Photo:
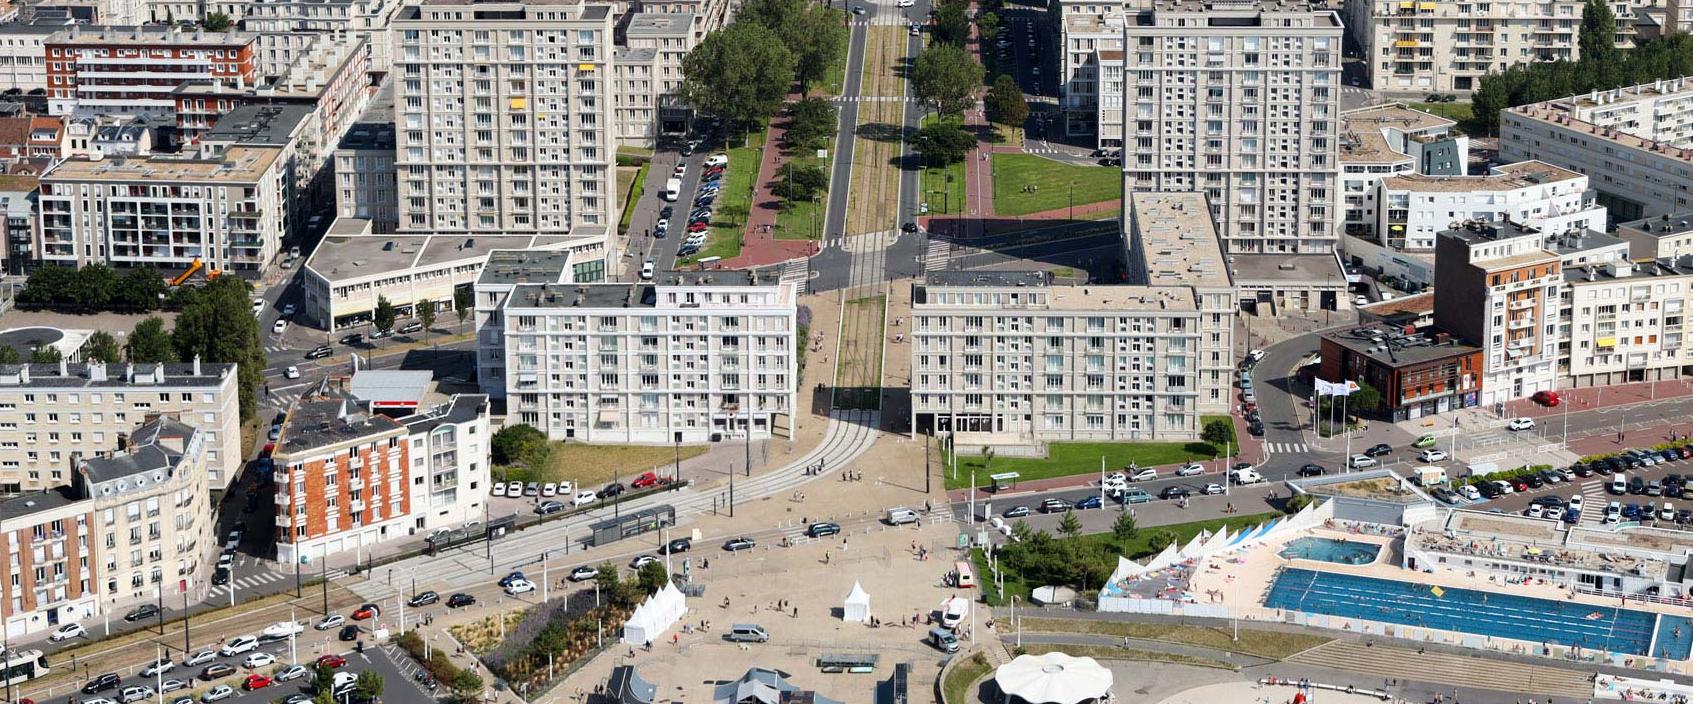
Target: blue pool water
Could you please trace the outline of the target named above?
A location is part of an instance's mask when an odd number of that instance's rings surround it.
[[[1293,568],[1287,568],[1278,575],[1264,604],[1269,607],[1533,642],[1541,642],[1642,655],[1652,649],[1654,631],[1659,633],[1658,649],[1649,655],[1685,661],[1693,644],[1693,620],[1663,616],[1666,625],[1658,629],[1659,616],[1653,613],[1446,587],[1442,596],[1435,596],[1430,585]],[[1681,638],[1669,637],[1674,627],[1681,626]]]
[[[1302,537],[1288,543],[1279,554],[1283,557],[1290,559],[1307,559],[1342,564],[1359,565],[1373,563],[1379,555],[1380,548],[1377,544],[1346,541],[1320,537]]]
[[[1687,657],[1693,649],[1693,619],[1680,616],[1660,615],[1658,625],[1654,653],[1666,653],[1671,654],[1680,653],[1682,657]]]

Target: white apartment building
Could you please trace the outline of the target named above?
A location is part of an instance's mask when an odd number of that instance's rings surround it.
[[[150,265],[165,269],[185,269],[197,260],[217,270],[261,271],[275,256],[288,227],[286,193],[293,183],[282,148],[237,146],[225,149],[207,146],[185,155],[159,155],[123,160],[72,158],[58,163],[41,178],[39,260],[73,267],[96,263],[121,267]]]
[[[615,130],[613,107],[613,19],[608,5],[590,5],[578,0],[533,0],[529,2],[478,2],[471,0],[433,0],[403,8],[394,20],[399,217],[402,232],[430,232],[584,234],[612,229],[619,214],[614,182]]]
[[[1431,0],[1345,0],[1346,27],[1367,58],[1368,87],[1376,90],[1422,92],[1473,91],[1483,75],[1526,62],[1579,59],[1577,39],[1583,3],[1578,0],[1553,0],[1548,2],[1482,1],[1439,2]],[[1632,25],[1618,20],[1619,34],[1632,35]]]
[[[1136,193],[1125,194],[1129,206],[1125,213],[1127,267],[1129,284],[1157,287],[1191,287],[1197,308],[1191,324],[1195,331],[1194,375],[1191,385],[1197,388],[1197,412],[1227,414],[1232,408],[1230,393],[1234,363],[1233,330],[1240,297],[1203,196],[1197,193]]]
[[[1693,341],[1688,333],[1688,315],[1693,312],[1693,257],[1686,255],[1677,258],[1651,259],[1632,263],[1626,260],[1566,269],[1561,318],[1563,338],[1560,372],[1570,386],[1596,386],[1632,382],[1676,379],[1693,372]]]
[[[1433,253],[1437,233],[1471,221],[1486,223],[1515,222],[1531,226],[1548,236],[1590,230],[1605,231],[1606,210],[1594,203],[1586,176],[1536,160],[1496,166],[1485,176],[1431,176],[1412,174],[1385,177],[1378,182],[1375,201],[1380,204],[1375,230],[1383,235],[1385,245],[1398,251]]]
[[[1340,149],[1341,179],[1345,202],[1343,219],[1344,233],[1350,237],[1380,243],[1377,231],[1377,206],[1374,200],[1377,183],[1386,176],[1418,173],[1429,175],[1464,175],[1467,160],[1468,137],[1453,133],[1454,121],[1396,103],[1389,103],[1344,112],[1341,119],[1342,133]]]
[[[410,505],[416,519],[415,528],[429,531],[484,520],[490,485],[490,425],[488,396],[479,394],[461,394],[443,403],[397,420],[406,427],[410,449],[412,493]]]
[[[391,36],[389,25],[404,3],[391,0],[248,0],[239,4],[240,14],[231,14],[246,30],[262,34],[308,32],[351,34],[365,39],[369,73],[376,75],[386,74],[391,64]]]
[[[156,599],[160,588],[175,597],[180,585],[185,582],[191,591],[198,587],[213,563],[212,557],[219,549],[209,493],[207,433],[168,417],[149,420],[135,428],[119,451],[83,459],[78,467],[77,490],[91,502],[95,516],[93,535],[104,583],[99,599],[107,612],[131,603]]]
[[[1060,87],[1059,105],[1063,113],[1062,130],[1069,136],[1095,135],[1099,147],[1122,147],[1122,127],[1124,2],[1120,0],[1059,0],[1050,4],[1063,50],[1058,68],[1057,82]],[[1102,82],[1113,83],[1108,87],[1101,87]]]
[[[362,120],[353,124],[334,152],[335,200],[338,218],[370,221],[373,232],[394,232],[398,226],[395,156],[396,136],[390,102],[385,110],[373,106]]]
[[[1500,111],[1500,160],[1508,161],[1536,159],[1588,175],[1600,204],[1606,207],[1615,222],[1693,210],[1693,82],[1677,79],[1579,95]]]
[[[615,14],[620,17],[628,12],[668,14],[686,14],[691,16],[693,29],[693,41],[696,45],[708,33],[726,25],[732,17],[732,10],[738,8],[739,4],[726,0],[615,0]]]
[[[40,490],[72,483],[79,458],[93,458],[119,446],[140,424],[154,416],[170,416],[203,432],[206,449],[205,475],[208,488],[223,489],[241,467],[237,381],[234,364],[167,364],[111,365],[93,364],[27,364],[0,368],[0,492],[11,493]]]
[[[617,48],[614,63],[616,90],[613,99],[617,127],[616,136],[620,144],[651,148],[662,133],[679,131],[663,129],[660,118],[660,106],[681,100],[682,61],[695,45],[694,17],[686,13],[667,14],[642,12],[631,16],[623,29],[624,45]]]
[[[1232,0],[1160,0],[1143,8],[1130,7],[1125,25],[1124,174],[1126,191],[1198,191],[1205,195],[1228,253],[1329,253],[1337,245],[1340,202],[1335,196],[1339,183],[1341,25],[1335,13]]]
[[[700,442],[723,436],[769,437],[788,427],[797,402],[796,298],[795,285],[742,272],[662,272],[649,284],[560,284],[566,271],[559,256],[546,263],[514,259],[523,253],[502,253],[508,263],[490,260],[476,286],[478,377],[489,396],[506,400],[508,421],[535,426],[553,439],[616,443]]]
[[[1545,238],[1535,229],[1509,222],[1496,224],[1475,224],[1439,233],[1436,248],[1434,325],[1481,346],[1484,354],[1481,404],[1490,406],[1555,388],[1559,333],[1557,317],[1564,277],[1560,255],[1547,249]]]
[[[45,45],[47,38],[64,27],[64,23],[53,23],[43,22],[31,23],[12,21],[0,25],[0,87],[7,89],[16,88],[25,94],[37,89],[45,90],[48,84]]]

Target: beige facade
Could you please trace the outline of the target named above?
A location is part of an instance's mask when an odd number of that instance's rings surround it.
[[[160,589],[179,599],[184,583],[192,593],[207,576],[218,548],[208,484],[208,434],[177,420],[159,417],[134,428],[121,452],[85,458],[78,468],[78,489],[92,504],[95,516],[93,535],[104,582],[99,598],[108,610],[131,602],[155,600]]]
[[[1388,0],[1346,0],[1345,9],[1347,29],[1365,53],[1369,87],[1376,90],[1418,92],[1472,91],[1479,86],[1480,76],[1523,62],[1579,59],[1577,37],[1583,3],[1576,0],[1556,0],[1549,2],[1452,2]],[[1632,27],[1619,20],[1618,27],[1632,37]]]
[[[653,147],[659,134],[658,107],[681,100],[682,61],[697,43],[694,32],[695,18],[687,13],[666,14],[643,12],[629,18],[624,30],[624,45],[618,48],[614,69],[618,85],[613,99],[617,116],[617,138],[620,144]]]
[[[1123,58],[1124,2],[1120,0],[1059,0],[1049,5],[1055,17],[1063,50],[1056,79],[1060,89],[1059,104],[1064,116],[1063,128],[1069,136],[1095,135],[1099,147],[1122,147]]]

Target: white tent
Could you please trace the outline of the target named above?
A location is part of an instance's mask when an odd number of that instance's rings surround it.
[[[638,606],[624,626],[622,643],[633,645],[643,645],[658,639],[685,614],[687,609],[684,596],[673,584],[667,583],[663,588]]]
[[[995,680],[1000,690],[1011,700],[1019,699],[1030,704],[1079,704],[1098,701],[1109,693],[1113,682],[1113,674],[1090,657],[1075,657],[1057,652],[1050,652],[1039,656],[1023,655],[996,669]]]
[[[845,599],[843,607],[843,621],[865,623],[870,621],[870,596],[862,587],[857,581]]]

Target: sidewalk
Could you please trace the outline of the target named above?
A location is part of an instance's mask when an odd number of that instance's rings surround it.
[[[1675,379],[1657,382],[1640,382],[1616,385],[1562,389],[1557,391],[1561,401],[1560,406],[1548,407],[1526,398],[1513,400],[1505,404],[1506,417],[1526,416],[1531,417],[1555,416],[1567,411],[1572,413],[1652,401],[1693,396],[1693,380]],[[1564,404],[1570,404],[1570,408],[1565,409]]]
[[[807,240],[780,240],[775,237],[774,230],[781,200],[772,190],[778,182],[776,175],[789,159],[782,149],[788,118],[779,116],[769,124],[746,224],[743,233],[743,245],[740,255],[715,263],[715,268],[745,268],[769,265],[795,258],[809,256],[816,253],[814,242]],[[804,94],[790,93],[786,98],[789,102],[804,99]]]

